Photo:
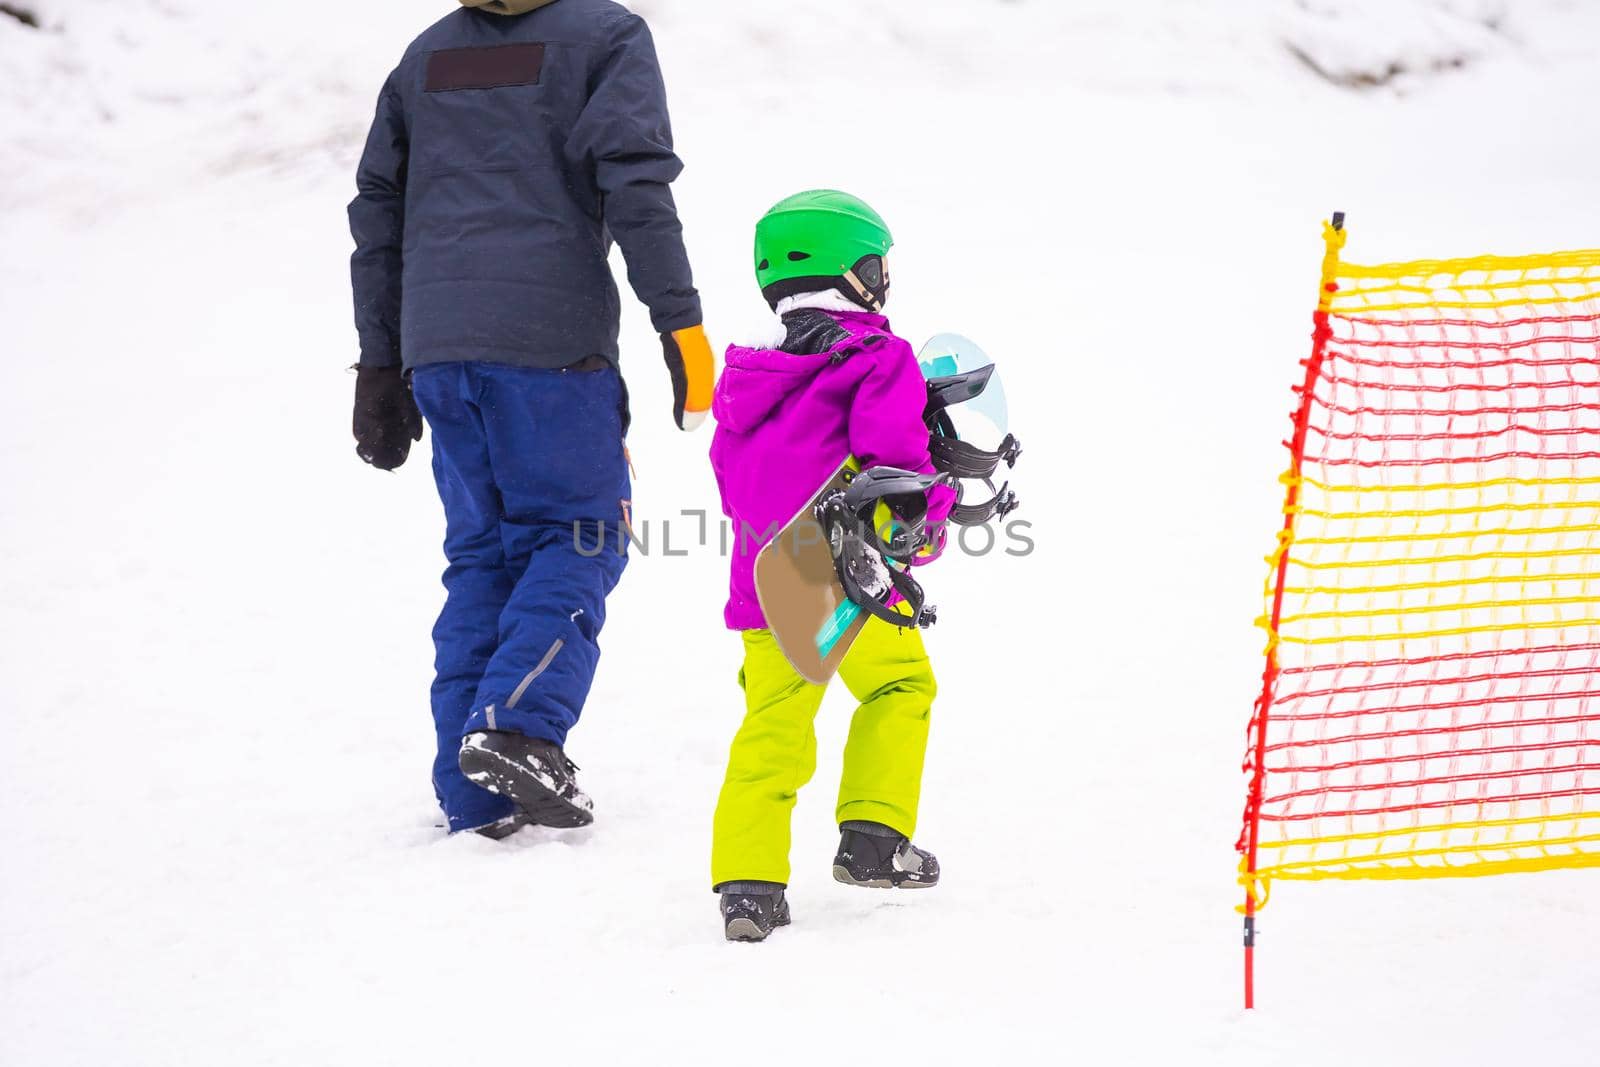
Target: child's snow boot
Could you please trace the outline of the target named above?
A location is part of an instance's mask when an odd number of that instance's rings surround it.
[[[772,882],[753,881],[724,883],[717,888],[721,895],[720,903],[725,929],[725,936],[728,941],[751,942],[763,941],[776,927],[789,925],[791,920],[789,907],[784,894],[784,886]]]
[[[877,888],[923,888],[937,885],[939,878],[939,863],[933,855],[912,845],[908,838],[883,824],[865,821],[849,821],[841,824],[841,841],[832,872],[836,881],[848,885]]]
[[[515,803],[533,824],[558,828],[567,828],[588,825],[593,821],[593,802],[578,788],[575,778],[576,767],[565,755],[561,747],[549,741],[503,731],[477,731],[463,738],[459,759],[461,770],[472,782]]]

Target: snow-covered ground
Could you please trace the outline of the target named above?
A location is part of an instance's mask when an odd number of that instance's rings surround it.
[[[953,328],[982,340],[1003,366],[1026,456],[1018,480],[1038,548],[1030,557],[952,558],[928,577],[943,618],[930,640],[941,679],[920,835],[947,871],[939,891],[902,900],[833,885],[831,808],[849,701],[835,694],[819,721],[822,766],[796,812],[795,925],[762,947],[724,945],[706,880],[710,812],[739,708],[736,641],[718,628],[724,565],[711,550],[636,558],[615,601],[594,700],[571,746],[600,815],[586,832],[526,831],[506,844],[442,836],[427,783],[429,627],[439,602],[441,519],[423,448],[393,477],[362,467],[348,437],[351,330],[343,210],[371,99],[407,39],[451,3],[204,5],[188,0],[11,0],[40,14],[40,31],[0,16],[0,575],[0,1064],[661,1063],[903,1058],[908,1062],[1593,1064],[1600,919],[1593,872],[1430,884],[1284,885],[1263,918],[1261,1012],[1239,1012],[1235,858],[1244,723],[1259,679],[1261,559],[1276,521],[1288,385],[1305,350],[1322,215],[1347,209],[1355,261],[1600,244],[1599,151],[1583,106],[1600,90],[1600,11],[1589,2],[886,0],[645,0],[667,68],[686,173],[678,188],[712,332],[726,341],[764,328],[747,261],[749,226],[769,202],[806,185],[844,185],[880,205],[899,235],[892,317],[913,338]],[[716,504],[702,438],[673,431],[657,346],[641,310],[628,309],[623,351],[636,408],[637,514],[656,523]]]

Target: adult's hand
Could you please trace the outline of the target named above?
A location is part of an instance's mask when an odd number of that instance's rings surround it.
[[[357,454],[367,463],[381,470],[394,470],[405,462],[412,442],[420,440],[422,435],[422,418],[412,395],[410,384],[399,365],[383,367],[361,366],[357,368],[353,425]]]
[[[715,363],[710,344],[702,326],[698,325],[661,335],[665,359],[672,381],[674,393],[674,420],[681,430],[692,431],[705,422],[711,406],[715,376]]]

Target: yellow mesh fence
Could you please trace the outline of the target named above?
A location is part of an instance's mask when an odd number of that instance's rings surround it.
[[[1282,531],[1266,585],[1267,671],[1251,725],[1241,879],[1259,907],[1271,879],[1438,877],[1600,864],[1600,456],[1600,251],[1359,266],[1341,262],[1345,232],[1329,226],[1313,353],[1299,393]]]

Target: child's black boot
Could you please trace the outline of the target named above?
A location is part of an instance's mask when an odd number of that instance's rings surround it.
[[[912,845],[908,838],[884,824],[865,821],[850,821],[841,824],[841,840],[833,869],[835,880],[846,885],[877,888],[923,888],[937,885],[939,878],[939,863],[933,855]]]
[[[757,881],[724,883],[716,888],[721,893],[720,902],[726,939],[730,941],[751,942],[763,941],[775,928],[790,924],[790,911],[784,894],[785,886],[776,883]]]

